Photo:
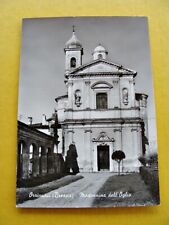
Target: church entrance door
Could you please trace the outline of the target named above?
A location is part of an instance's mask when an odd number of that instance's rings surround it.
[[[102,171],[106,170],[105,171],[110,169],[109,166],[110,166],[109,163],[109,146],[97,146],[97,159],[98,167],[98,171]]]

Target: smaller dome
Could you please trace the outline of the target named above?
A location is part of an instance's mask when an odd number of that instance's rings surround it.
[[[67,42],[66,41],[65,48],[71,48],[69,49],[76,48],[82,48],[82,45],[76,36],[74,30],[72,36]]]
[[[106,59],[108,53],[105,48],[101,45],[100,44],[94,49],[93,56],[94,60],[101,59]]]
[[[100,44],[94,49],[94,53],[103,53],[103,52],[107,54],[107,52],[105,48]]]

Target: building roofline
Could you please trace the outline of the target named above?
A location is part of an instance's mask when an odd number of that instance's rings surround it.
[[[135,93],[135,95],[143,95],[147,97],[148,99],[148,95],[144,93]]]
[[[114,63],[103,59],[95,59],[97,60],[93,60],[89,62],[78,67],[71,72],[69,74],[71,75],[79,71],[80,71],[85,68],[89,67],[90,65],[94,65],[100,62],[104,62],[103,63],[111,65],[117,67],[119,70],[119,73],[122,73],[122,71],[120,71],[122,69],[127,71],[127,72],[136,76],[137,74],[137,72],[133,70],[126,68],[119,64]]]
[[[59,96],[56,98],[55,99],[56,102],[61,99],[66,98],[68,97],[67,93],[66,95]]]
[[[89,73],[74,74],[69,74],[69,77],[78,77],[93,76],[99,76],[97,75],[102,76],[116,76],[116,75],[120,77],[123,76],[131,76],[135,77],[137,75],[135,74],[129,73],[125,72],[127,73],[117,72],[87,72]]]
[[[42,132],[35,128],[30,126],[31,125],[28,125],[18,120],[18,127],[21,126],[27,128],[25,129],[29,129],[40,134],[46,136],[44,137],[52,138],[53,140],[53,136],[47,134]]]
[[[97,119],[82,119],[84,120],[78,119],[68,119],[63,122],[60,122],[61,126],[63,123],[63,125],[70,124],[76,124],[74,125],[81,124],[89,124],[87,123],[91,124],[95,123],[100,124],[104,123],[107,124],[105,123],[111,124],[109,123],[125,124],[132,123],[130,124],[140,123],[144,120],[143,119],[139,117],[134,117],[132,118],[119,118],[109,119],[111,118],[103,119],[99,118]]]

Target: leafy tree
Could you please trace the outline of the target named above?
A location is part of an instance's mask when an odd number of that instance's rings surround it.
[[[123,151],[119,150],[114,152],[113,151],[112,158],[112,159],[116,161],[118,164],[118,175],[120,175],[120,165],[121,161],[125,158],[125,153]]]

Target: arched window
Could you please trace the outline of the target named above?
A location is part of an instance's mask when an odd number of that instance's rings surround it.
[[[107,109],[107,93],[97,93],[96,96],[96,108],[99,109]]]
[[[75,68],[76,66],[76,58],[74,57],[72,57],[70,61],[70,64],[71,68]]]

